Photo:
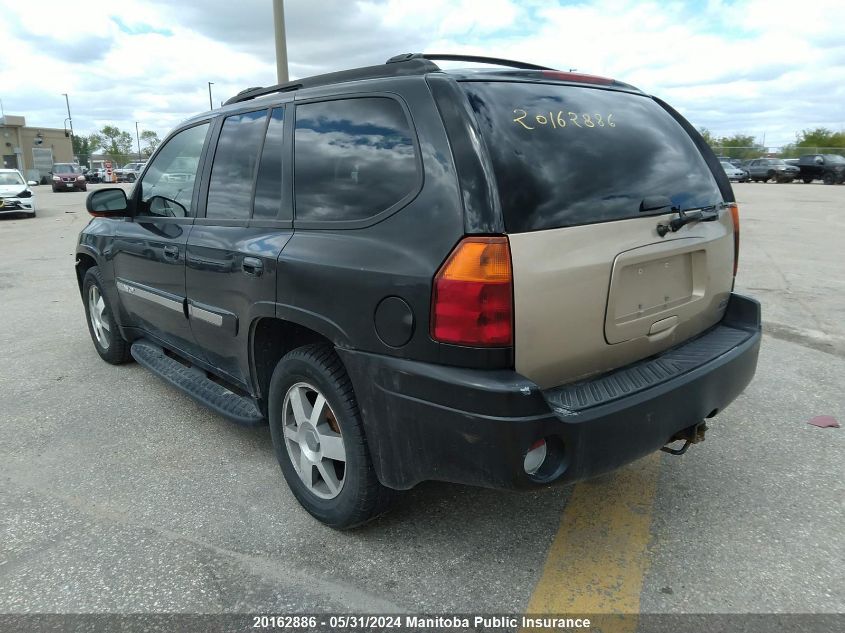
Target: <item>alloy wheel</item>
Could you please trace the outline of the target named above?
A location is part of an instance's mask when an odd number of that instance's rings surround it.
[[[110,330],[109,321],[105,314],[106,307],[104,299],[97,285],[91,285],[89,289],[88,305],[89,311],[89,317],[96,340],[103,350],[108,350],[110,342],[109,338]]]
[[[341,492],[345,480],[346,468],[346,454],[344,441],[335,415],[323,394],[313,384],[298,382],[289,388],[284,398],[282,424],[285,443],[291,463],[308,490],[321,499],[332,499]]]

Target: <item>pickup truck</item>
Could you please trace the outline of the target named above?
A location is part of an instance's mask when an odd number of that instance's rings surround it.
[[[798,176],[803,182],[808,184],[814,180],[821,180],[826,184],[845,183],[845,157],[834,154],[809,154],[800,156],[797,165],[801,171]]]
[[[135,182],[146,163],[144,162],[133,162],[125,165],[121,168],[115,169],[115,174],[118,182]]]

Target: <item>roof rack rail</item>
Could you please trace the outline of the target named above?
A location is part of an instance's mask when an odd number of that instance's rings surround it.
[[[525,62],[489,57],[453,54],[443,54],[408,53],[391,57],[385,64],[323,74],[271,86],[249,88],[240,92],[226,101],[223,105],[228,105],[246,101],[272,94],[349,81],[378,78],[417,75],[440,71],[440,68],[432,61],[436,60],[477,62],[528,70],[555,70],[550,68]]]
[[[454,54],[422,53],[408,53],[395,56],[387,60],[388,64],[407,61],[415,59],[453,61],[460,61],[491,64],[495,65],[527,70],[555,70],[555,69],[530,63],[500,58],[469,55]]]
[[[226,101],[223,105],[228,105],[241,102],[276,93],[293,91],[305,88],[326,85],[343,82],[375,78],[419,75],[440,70],[438,66],[430,61],[422,58],[410,58],[403,63],[378,65],[335,72],[300,79],[281,84],[265,87],[251,88],[240,92]]]

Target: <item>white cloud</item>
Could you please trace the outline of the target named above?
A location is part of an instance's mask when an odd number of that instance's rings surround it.
[[[791,141],[795,131],[819,125],[838,129],[845,125],[845,43],[841,38],[841,25],[845,23],[845,1],[817,0],[800,6],[775,0],[710,0],[702,6],[679,2],[604,0],[563,3],[535,0],[429,0],[423,3],[406,0],[287,0],[286,13],[291,74],[298,76],[381,62],[398,53],[424,50],[510,57],[560,68],[613,76],[666,99],[697,124],[718,134],[751,133],[774,145]],[[139,125],[164,133],[178,121],[208,107],[207,82],[212,80],[215,104],[246,87],[274,83],[275,72],[271,1],[267,0],[207,0],[201,3],[173,3],[168,0],[123,0],[119,3],[76,3],[71,21],[60,23],[54,18],[67,10],[67,3],[50,0],[32,3],[0,0],[0,40],[5,42],[0,61],[0,96],[8,113],[24,114],[32,125],[60,127],[66,115],[62,93],[69,92],[76,131],[89,132],[109,122],[129,130]]]

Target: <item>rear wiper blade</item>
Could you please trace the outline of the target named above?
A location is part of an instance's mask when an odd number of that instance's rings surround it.
[[[662,195],[645,196],[640,205],[639,212],[644,213],[657,214],[669,212],[680,212],[680,207],[673,204],[669,197]]]
[[[679,217],[672,219],[666,224],[657,224],[657,231],[662,238],[671,231],[676,232],[687,224],[694,222],[714,221],[718,219],[719,215],[716,205],[711,205],[694,209],[678,210]]]

